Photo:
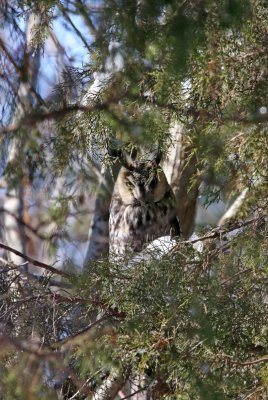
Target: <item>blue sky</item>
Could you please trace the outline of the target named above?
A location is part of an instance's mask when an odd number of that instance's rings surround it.
[[[52,25],[51,24],[52,30],[55,36],[64,50],[65,54],[63,58],[65,64],[75,67],[83,67],[83,65],[89,61],[88,51],[82,41],[62,15],[54,18]],[[58,82],[59,62],[59,54],[50,36],[49,36],[45,43],[44,50],[41,57],[41,64],[39,73],[38,88],[37,88],[41,96],[45,98],[53,91],[54,87]],[[12,30],[12,28],[5,24],[4,28],[0,29],[0,36],[16,61],[16,54],[19,53],[23,44],[21,37]],[[92,37],[81,16],[74,14],[70,14],[69,16],[73,23],[79,30],[89,43],[92,41]],[[16,21],[22,31],[25,31],[26,22],[24,17],[20,17]],[[1,111],[6,98],[5,91],[0,91],[0,113]],[[16,82],[16,75],[12,76],[8,75],[10,80]],[[55,16],[59,13],[57,9],[55,11]]]
[[[73,31],[72,27],[66,28],[66,22],[62,16],[53,21],[53,31],[59,42],[66,52],[64,59],[65,63],[81,69],[84,64],[88,62],[89,60],[88,50],[86,49],[84,44],[77,34]],[[51,45],[51,38],[47,40],[41,62],[40,72],[39,91],[42,97],[47,97],[57,82],[59,69],[57,60],[59,55],[55,47],[54,52]],[[71,15],[70,17],[74,24],[87,39],[92,41],[92,38],[89,33],[87,28],[79,15]]]

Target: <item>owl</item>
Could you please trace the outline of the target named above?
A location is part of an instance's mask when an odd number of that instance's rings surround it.
[[[129,154],[120,152],[119,158],[122,165],[117,179],[115,185],[110,207],[109,228],[109,251],[111,258],[121,256],[135,252],[140,252],[147,243],[164,235],[179,236],[180,232],[180,227],[176,215],[175,197],[168,183],[165,175],[159,164],[161,160],[161,154],[159,153],[149,160],[136,160],[136,153]]]

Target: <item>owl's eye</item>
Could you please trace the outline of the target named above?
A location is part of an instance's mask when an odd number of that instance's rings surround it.
[[[127,187],[131,188],[132,186],[133,188],[133,184],[129,181],[126,182]]]

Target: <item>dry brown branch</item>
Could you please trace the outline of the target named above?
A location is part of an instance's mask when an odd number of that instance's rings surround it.
[[[148,389],[148,387],[146,386],[144,387],[143,387],[133,392],[129,395],[125,396],[126,397],[121,398],[121,400],[125,400],[130,398],[137,394],[142,392]]]
[[[39,233],[37,228],[35,228],[27,223],[21,218],[19,217],[13,212],[3,207],[0,207],[0,213],[5,213],[13,217],[17,222],[17,223],[22,225],[30,231],[39,238],[43,240],[48,240],[49,238],[44,235],[43,235],[40,233]]]
[[[67,337],[61,341],[52,344],[52,348],[56,348],[60,347],[64,349],[67,347],[76,345],[78,343],[82,340],[88,339],[87,340],[93,339],[97,336],[98,337],[106,333],[107,334],[114,332],[115,327],[112,323],[112,318],[116,316],[118,317],[118,314],[113,315],[111,314],[106,314],[100,318],[79,331],[79,332]]]
[[[96,103],[88,106],[82,105],[72,105],[59,110],[54,110],[47,112],[39,113],[41,112],[33,112],[30,114],[26,115],[17,122],[18,123],[11,124],[5,127],[0,128],[0,134],[15,132],[22,127],[29,127],[33,126],[37,123],[46,120],[51,120],[49,119],[57,120],[61,119],[74,112],[92,112],[98,110],[107,110],[111,104],[118,102],[118,98],[111,97],[106,101],[102,103]]]
[[[268,357],[262,357],[262,358],[249,361],[242,362],[229,359],[229,357],[228,356],[227,362],[233,365],[242,366],[247,366],[256,365],[264,362],[268,362]]]
[[[49,277],[41,275],[37,275],[28,271],[21,270],[20,272],[29,279],[34,280],[44,285],[46,285],[50,287],[56,287],[60,288],[69,289],[73,288],[73,285],[71,283],[57,280],[52,279]],[[16,266],[12,268],[8,269],[10,270],[19,268]]]
[[[5,348],[10,345],[20,351],[23,351],[34,355],[39,358],[43,358],[48,360],[51,359],[51,360],[60,359],[63,357],[63,353],[56,351],[51,351],[33,348],[37,345],[32,343],[32,347],[30,342],[23,341],[19,341],[7,335],[1,335],[0,338],[0,347]]]
[[[224,229],[220,228],[216,228],[209,232],[212,232],[210,233],[209,233],[196,239],[185,241],[181,241],[177,243],[171,251],[171,252],[176,251],[176,249],[180,247],[181,244],[195,244],[195,243],[207,240],[214,239],[220,237],[222,237],[228,233],[236,230],[254,223],[254,222],[258,222],[257,221],[256,217],[247,221],[239,223],[231,227]]]
[[[92,20],[89,16],[89,14],[85,8],[85,4],[83,4],[81,0],[77,0],[75,3],[78,13],[83,17],[84,21],[92,35],[96,36],[98,32],[95,26],[92,21]]]
[[[22,74],[22,69],[19,67],[10,53],[2,39],[0,37],[0,47],[7,58],[14,68],[17,73],[21,76]]]
[[[60,275],[66,278],[70,278],[72,276],[71,275],[63,271],[57,269],[49,265],[34,259],[22,253],[21,252],[2,243],[0,243],[0,248],[4,248],[3,249],[13,253],[22,258],[28,261],[34,265],[44,269],[53,273],[54,274]],[[20,267],[21,266],[17,266],[18,270]]]
[[[89,52],[91,52],[91,49],[84,37],[76,26],[71,19],[66,11],[62,5],[60,8],[60,9],[63,15],[71,26],[76,34],[80,39],[83,43]]]
[[[11,64],[22,81],[25,81],[25,77],[26,78],[29,85],[29,89],[31,93],[32,93],[39,104],[45,105],[45,103],[41,96],[39,95],[35,89],[31,83],[30,85],[27,68],[29,66],[27,63],[21,67],[18,65],[9,51],[2,39],[0,37],[0,47],[8,60]],[[18,91],[13,92],[17,94],[15,95],[18,95]],[[8,80],[8,76],[4,78]],[[0,132],[1,134],[1,129]]]
[[[248,269],[245,269],[241,271],[239,271],[230,277],[226,279],[222,282],[221,281],[221,285],[225,285],[225,284],[230,282],[232,280],[238,276],[243,275],[241,274],[246,274],[252,271],[252,269],[250,268],[246,268]]]

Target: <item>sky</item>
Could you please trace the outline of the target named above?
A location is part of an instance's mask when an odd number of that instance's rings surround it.
[[[62,53],[59,53],[53,37],[49,36],[45,42],[43,51],[41,55],[40,65],[38,79],[37,90],[41,97],[45,99],[54,91],[55,87],[59,82],[60,76],[60,63],[62,60],[64,65],[80,68],[89,61],[88,51],[83,42],[75,32],[68,22],[68,24],[62,15],[53,20],[51,27],[54,36],[64,50]],[[7,26],[0,28],[0,37],[3,41],[15,60],[17,61],[22,49],[22,43],[19,35],[12,33],[12,30]],[[80,247],[75,244],[65,245],[61,242],[58,254],[59,259],[64,260],[75,254],[74,262],[79,265],[83,265],[84,254],[86,250],[86,245],[84,242]],[[88,40],[90,45],[92,38],[80,15],[68,15],[74,24]],[[5,92],[0,90],[0,117],[2,114],[3,107],[6,103],[6,97]],[[26,28],[26,23],[25,19],[21,17],[16,20],[23,33]],[[16,88],[17,76],[14,70],[14,74],[8,74],[11,82]],[[5,163],[4,157],[0,163],[0,176],[3,172]],[[0,203],[6,191],[0,188]],[[8,119],[0,121],[3,126],[11,122]],[[6,115],[10,114],[7,109]]]
[[[55,85],[59,83],[60,67],[60,62],[63,61],[65,65],[79,68],[89,61],[88,51],[82,41],[70,25],[66,21],[62,15],[57,16],[59,11],[55,8],[55,16],[51,25],[52,31],[54,36],[61,46],[64,51],[60,53],[59,52],[52,37],[49,35],[45,43],[41,58],[41,63],[39,73],[37,89],[41,97],[45,98],[49,96],[54,89]],[[18,55],[21,54],[23,43],[20,36],[14,32],[10,26],[3,24],[0,28],[0,36],[16,62],[18,59]],[[92,37],[81,16],[77,14],[70,14],[69,16],[75,26],[79,29],[89,42],[92,42]],[[4,90],[0,90],[0,117],[2,114],[3,106],[5,105],[6,97],[5,89],[7,83],[0,79],[0,86],[4,85]],[[24,17],[17,17],[16,21],[21,30],[25,32],[26,22]],[[8,74],[9,81],[16,86],[16,80],[17,76],[14,71],[14,75],[9,73]],[[3,124],[8,121],[0,121]]]
[[[52,32],[64,51],[60,53],[51,36],[49,36],[45,43],[43,52],[41,56],[41,60],[37,90],[43,99],[47,98],[54,90],[60,79],[60,70],[61,60],[63,64],[82,69],[84,65],[89,62],[89,55],[84,43],[69,24],[68,25],[62,15],[53,19],[52,28]],[[123,59],[119,50],[116,56],[113,60],[107,58],[106,73],[99,73],[94,76],[94,83],[91,87],[90,91],[98,90],[100,86],[110,73],[115,70],[119,70],[123,68]],[[84,244],[78,248],[76,244],[64,246],[62,242],[62,246],[60,246],[59,255],[67,258],[72,254],[76,254],[75,262],[81,266],[86,248]],[[88,29],[83,20],[78,14],[70,14],[69,16],[74,24],[83,35],[89,42],[89,46],[93,39]],[[19,45],[9,33],[0,29],[0,37],[5,38],[13,55],[15,55]],[[198,210],[198,216],[197,221],[208,220],[207,211],[204,217],[204,210]],[[24,18],[19,18],[17,22],[22,30],[25,30],[26,24]],[[5,99],[3,98],[4,94],[0,92],[0,112]],[[111,46],[118,47],[118,43],[111,43]],[[222,202],[220,209],[220,214],[224,205]],[[212,217],[216,213],[213,208]]]
[[[63,17],[59,17],[53,21],[53,31],[57,39],[66,53],[65,55],[59,55],[56,47],[52,39],[50,38],[46,41],[43,56],[41,61],[40,72],[39,91],[42,97],[47,97],[57,83],[59,68],[58,61],[59,63],[59,57],[63,57],[66,63],[74,67],[80,68],[89,61],[88,51],[82,41],[70,26],[66,27],[66,23]],[[85,32],[87,37],[90,38],[89,33],[83,21],[79,15],[72,15],[70,17],[75,26],[83,33]]]

